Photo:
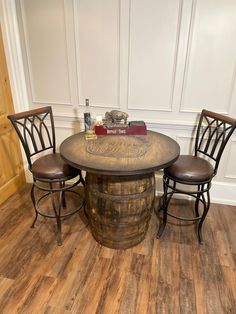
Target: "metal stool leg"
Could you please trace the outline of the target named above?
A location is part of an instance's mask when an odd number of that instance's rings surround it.
[[[168,190],[169,180],[168,178],[166,183],[164,179],[163,182],[163,186],[164,192],[161,201],[161,203],[159,211],[163,210],[163,219],[161,224],[160,224],[158,232],[156,237],[159,238],[161,237],[163,233],[166,226],[167,220],[167,210],[169,202],[173,194],[173,192],[168,198]]]
[[[36,222],[38,217],[38,213],[36,207],[36,202],[34,192],[35,187],[34,182],[31,189],[31,197],[34,207],[35,213],[35,217],[33,222],[31,226],[31,228],[34,228]]]
[[[62,205],[65,209],[66,207],[66,202],[65,193],[66,192],[62,191]],[[65,182],[60,182],[60,187],[62,190],[65,186]]]
[[[83,177],[82,176],[81,174],[80,176],[80,180],[83,186],[85,187],[85,181]]]
[[[51,193],[51,200],[53,209],[55,214],[57,225],[57,243],[60,247],[62,244],[61,226],[61,208],[63,201],[63,191],[60,191],[59,198],[58,210],[55,202],[54,195],[55,194],[52,190]]]
[[[203,193],[202,196],[204,206],[204,210],[201,218],[198,225],[198,239],[200,244],[204,243],[203,242],[202,233],[202,226],[205,219],[209,210],[210,204],[210,194],[208,189],[207,192],[207,199],[206,201],[205,197]]]
[[[201,195],[200,188],[199,184],[198,186],[198,190],[199,194],[198,192],[196,196],[195,207],[195,213],[196,217],[199,217],[199,203]]]

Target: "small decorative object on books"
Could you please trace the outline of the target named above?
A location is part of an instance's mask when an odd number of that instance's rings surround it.
[[[107,125],[112,125],[114,127],[116,125],[120,126],[121,123],[122,125],[122,121],[124,125],[127,125],[127,122],[128,114],[124,112],[116,110],[113,110],[109,112],[106,112],[105,116],[105,120]]]
[[[128,116],[128,114],[124,112],[116,110],[113,110],[109,112],[106,112],[105,117],[104,124],[95,126],[95,133],[98,135],[146,135],[147,131],[146,126],[144,121],[133,121],[127,122]]]

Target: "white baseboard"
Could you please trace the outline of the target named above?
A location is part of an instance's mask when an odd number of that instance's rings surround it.
[[[211,202],[213,203],[217,203],[231,205],[236,206],[236,184],[228,182],[213,182],[211,189]]]

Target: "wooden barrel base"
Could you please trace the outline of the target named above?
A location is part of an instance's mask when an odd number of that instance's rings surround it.
[[[86,187],[85,191],[86,197],[86,212],[87,212],[93,237],[101,244],[108,247],[116,249],[126,249],[136,245],[142,241],[145,237],[149,224],[153,207],[155,194],[155,186],[154,173],[142,175],[126,176],[109,176],[87,173],[86,178]]]

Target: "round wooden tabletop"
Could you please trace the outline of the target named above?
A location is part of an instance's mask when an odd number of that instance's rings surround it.
[[[172,164],[178,157],[180,152],[180,148],[177,142],[171,138],[163,134],[151,131],[147,131],[147,135],[112,135],[98,136],[96,140],[86,140],[83,132],[71,136],[63,141],[60,147],[60,152],[63,158],[72,166],[88,172],[111,175],[132,175],[150,173],[168,166]]]

